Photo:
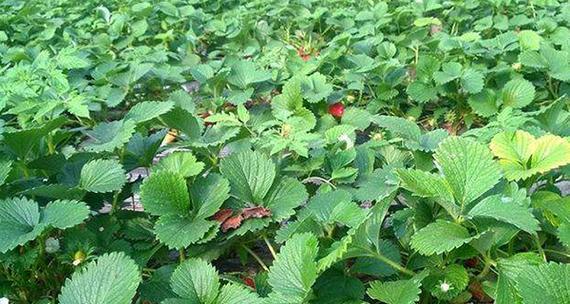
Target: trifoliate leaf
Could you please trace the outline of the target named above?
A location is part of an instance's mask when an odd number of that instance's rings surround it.
[[[502,98],[503,106],[507,107],[518,108],[522,108],[530,104],[534,100],[535,94],[535,89],[533,85],[530,81],[523,79],[513,79],[506,83],[502,90]]]
[[[183,216],[189,214],[190,207],[190,203],[186,181],[183,177],[175,173],[168,171],[159,171],[146,178],[140,188],[141,202],[146,212],[155,215],[177,214]]]
[[[559,264],[551,262],[551,263],[535,266],[526,266],[516,279],[516,288],[522,298],[524,304],[541,304],[545,303],[560,304],[570,303],[570,264]]]
[[[229,180],[233,194],[238,198],[245,202],[256,204],[262,203],[265,196],[268,192],[272,184],[275,177],[275,166],[272,161],[259,152],[244,152],[237,154],[233,154],[228,157],[223,159],[220,164],[220,172]]]
[[[537,138],[526,132],[519,130],[515,132],[503,132],[496,135],[491,141],[490,146],[493,154],[499,158],[499,162],[508,180],[515,180],[526,179],[538,173],[544,173],[570,163],[570,142],[563,138],[553,135],[547,135]]]
[[[86,132],[88,139],[85,143],[84,147],[87,151],[96,152],[104,152],[102,151],[112,152],[117,148],[128,142],[135,130],[135,122],[131,120],[127,120],[125,121],[117,121],[100,123],[93,128],[93,130]]]
[[[81,170],[79,185],[80,188],[90,192],[101,193],[116,191],[121,189],[126,182],[126,174],[119,162],[115,160],[110,160],[98,159],[86,163]]]
[[[161,159],[153,168],[156,171],[166,170],[175,173],[177,173],[186,178],[197,175],[201,172],[204,167],[204,163],[197,161],[195,156],[191,152],[181,151],[176,151]]]
[[[268,300],[272,303],[303,303],[311,293],[311,287],[315,283],[317,276],[317,265],[315,261],[318,250],[318,242],[315,236],[307,233],[294,235],[281,249],[269,271],[268,282],[272,289]]]
[[[469,139],[457,137],[449,137],[441,143],[434,155],[434,158],[441,168],[441,171],[452,190],[457,203],[463,208],[467,204],[471,202],[493,187],[499,180],[501,176],[499,166],[493,161],[492,156],[488,148],[484,145]]]
[[[501,195],[494,195],[485,198],[471,209],[468,213],[468,216],[476,218],[478,217],[491,218],[511,224],[522,230],[532,234],[539,230],[539,222],[534,217],[529,209],[518,204],[518,203],[511,200],[504,200]]]
[[[138,103],[129,110],[125,116],[124,120],[132,120],[136,123],[140,123],[148,121],[168,112],[174,107],[174,103],[169,101],[164,102],[154,101],[144,101],[139,103]]]
[[[100,257],[95,261],[90,263],[83,269],[74,273],[70,279],[67,279],[59,296],[59,303],[66,304],[88,303],[93,304],[127,304],[131,303],[141,279],[138,267],[134,261],[123,253],[114,252]]]
[[[442,254],[440,253],[448,252],[469,242],[476,237],[471,237],[467,229],[460,225],[455,223],[442,220],[437,220],[436,222],[432,223],[416,232],[412,237],[411,242],[411,247],[423,255]]]

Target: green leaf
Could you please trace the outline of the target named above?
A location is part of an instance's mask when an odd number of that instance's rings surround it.
[[[373,122],[379,126],[387,129],[393,134],[407,140],[415,141],[419,141],[422,134],[420,129],[417,124],[407,119],[401,118],[402,117],[380,115],[373,118]]]
[[[436,222],[432,223],[416,232],[412,237],[411,242],[411,247],[423,255],[440,254],[458,248],[477,237],[471,237],[467,229],[458,224],[442,220],[437,220]]]
[[[170,248],[180,249],[184,248],[201,240],[212,227],[218,225],[218,222],[209,221],[199,218],[192,218],[185,216],[174,214],[160,216],[155,225],[154,230],[159,240]]]
[[[542,303],[563,304],[570,303],[570,264],[560,264],[552,263],[535,266],[531,266],[525,267],[516,280],[516,288],[523,300],[523,304],[544,304]]]
[[[437,99],[437,92],[436,88],[435,88],[430,85],[423,83],[419,81],[415,81],[408,86],[406,91],[411,99],[420,103],[425,103]]]
[[[562,222],[558,228],[557,233],[558,238],[562,244],[568,248],[570,248],[570,223],[568,222],[564,222],[563,224]]]
[[[271,188],[266,197],[263,205],[271,210],[272,214],[272,219],[275,221],[280,221],[288,218],[294,214],[294,209],[304,203],[308,197],[307,191],[301,182],[294,178],[288,177],[284,177]]]
[[[355,107],[348,107],[345,111],[341,119],[342,124],[352,125],[360,130],[364,130],[370,125],[372,116],[368,111]]]
[[[521,78],[522,79],[513,79],[506,83],[502,90],[502,96],[503,106],[508,106],[514,108],[522,108],[530,104],[534,100],[535,94],[535,88],[531,82]]]
[[[408,169],[399,169],[396,171],[401,182],[401,187],[410,191],[415,195],[420,197],[435,198],[440,205],[445,208],[447,212],[454,216],[459,216],[460,210],[454,202],[453,193],[450,186],[442,176],[420,170]]]
[[[12,169],[12,161],[8,160],[0,160],[0,186],[2,186],[5,182]]]
[[[333,92],[333,86],[327,83],[325,76],[317,72],[301,80],[301,88],[304,98],[310,103],[315,103],[325,99]]]
[[[168,171],[160,171],[150,175],[149,177],[145,179],[140,188],[140,192],[141,202],[146,212],[158,216],[168,214],[183,215],[188,215],[190,210],[190,203],[187,186],[186,182],[183,177],[175,173]]]
[[[254,63],[251,61],[246,61],[242,60],[237,62],[233,64],[231,68],[231,72],[227,79],[229,83],[234,85],[244,90],[249,85],[257,82],[261,82],[270,79],[271,75],[269,73],[257,70]]]
[[[481,92],[484,86],[484,75],[477,70],[469,68],[464,71],[461,77],[461,85],[464,90],[471,94],[475,94]]]
[[[84,145],[85,150],[93,152],[112,152],[117,148],[128,142],[135,130],[135,122],[131,120],[127,120],[125,121],[121,121],[105,122],[97,124],[91,131],[87,131],[86,134],[89,138]]]
[[[462,65],[456,62],[447,62],[442,65],[442,71],[435,72],[433,76],[435,82],[439,85],[441,85],[452,81],[460,77],[461,77],[462,71]]]
[[[220,290],[218,297],[215,302],[215,304],[261,304],[263,301],[258,297],[256,293],[249,289],[233,283],[230,283],[223,286]]]
[[[388,304],[410,304],[415,303],[420,300],[419,296],[421,292],[420,285],[421,287],[421,280],[415,279],[408,279],[410,280],[387,281],[388,282],[375,281],[371,282],[367,292],[368,295],[372,298]]]
[[[37,203],[31,200],[24,198],[14,198],[0,201],[0,253],[4,253],[20,245],[24,244],[40,235],[46,226],[40,223],[40,211]]]
[[[43,210],[43,214],[42,221],[51,226],[60,229],[66,229],[77,225],[83,222],[89,215],[90,211],[86,204],[82,202],[71,200],[59,200],[48,203]]]
[[[114,252],[100,257],[95,261],[90,263],[80,271],[75,272],[71,278],[66,280],[58,299],[60,304],[75,304],[79,303],[102,304],[130,304],[136,293],[138,285],[142,282],[138,267],[134,261],[123,253],[118,253]]]
[[[178,266],[172,275],[171,280],[171,285],[172,289],[179,297],[184,298],[186,303],[214,303],[218,293],[219,286],[220,286],[218,273],[215,268],[205,261],[201,259],[197,259],[193,258],[186,261]]]
[[[491,141],[490,146],[492,153],[499,158],[499,163],[505,174],[505,177],[509,180],[515,180],[526,179],[538,173],[544,173],[570,163],[570,142],[563,138],[553,135],[548,134],[537,139],[529,133],[519,130],[515,132],[503,132],[496,135]]]
[[[37,202],[24,198],[13,198],[0,201],[0,253],[4,253],[20,245],[23,245],[39,236],[48,226],[52,226],[56,228],[63,229],[77,225],[87,218],[89,214],[89,210],[84,203],[76,201],[55,201],[50,203],[44,208],[40,209]]]
[[[423,27],[429,25],[441,25],[441,21],[437,18],[431,17],[424,17],[414,20],[414,26],[419,27]]]
[[[262,203],[272,184],[275,177],[275,166],[272,161],[259,152],[244,152],[230,155],[229,157],[223,159],[220,164],[220,172],[229,180],[233,194],[238,198],[245,202],[256,204]]]
[[[520,205],[512,200],[508,200],[500,195],[494,195],[485,198],[471,209],[468,213],[468,217],[478,218],[476,217],[491,218],[511,224],[528,233],[533,234],[540,229],[538,220],[536,220],[529,209]]]
[[[490,189],[498,182],[501,176],[499,166],[492,160],[492,155],[487,147],[479,143],[469,139],[457,137],[449,137],[441,143],[434,155],[434,158],[441,168],[440,169],[452,190],[456,200],[460,205],[462,211],[465,205],[473,201]]]
[[[140,123],[148,121],[168,112],[174,107],[174,103],[169,101],[164,102],[154,101],[144,101],[138,103],[129,110],[125,116],[124,120],[132,120],[136,123]]]
[[[196,215],[199,218],[206,218],[215,214],[226,200],[230,197],[230,186],[228,181],[219,174],[210,173],[207,177],[200,177],[196,179],[190,188],[190,192]]]
[[[268,279],[268,283],[272,287],[272,291],[269,295],[270,303],[303,303],[311,293],[311,287],[315,283],[317,276],[317,265],[315,261],[318,250],[318,242],[315,236],[307,233],[295,235],[282,247],[273,264],[270,268]]]
[[[483,117],[489,117],[498,113],[498,108],[496,104],[496,99],[494,91],[489,89],[486,89],[475,95],[470,96],[468,99],[468,103],[475,113]]]
[[[191,152],[181,151],[176,151],[163,158],[153,167],[155,171],[159,171],[164,170],[172,172],[177,173],[185,178],[197,175],[202,171],[204,167],[204,163],[197,161],[195,156]]]
[[[534,31],[530,30],[523,30],[518,33],[518,37],[519,43],[522,49],[525,50],[537,50],[540,48],[540,44],[543,38]]]
[[[530,252],[526,252],[524,253],[519,253],[507,258],[498,259],[497,264],[498,275],[496,292],[495,293],[496,297],[495,298],[497,304],[521,304],[521,299],[516,289],[516,278],[529,267],[538,265],[544,262],[542,258],[538,254]]]
[[[119,162],[115,160],[110,160],[98,159],[86,163],[81,170],[79,185],[79,187],[89,192],[102,193],[116,191],[120,190],[126,182],[126,174]]]

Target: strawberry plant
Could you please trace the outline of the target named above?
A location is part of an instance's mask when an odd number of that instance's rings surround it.
[[[61,1],[13,0],[0,3],[0,298],[0,303],[124,304],[231,303],[287,304],[426,303],[568,304],[570,299],[570,57],[570,4],[560,1],[445,1],[267,0]]]

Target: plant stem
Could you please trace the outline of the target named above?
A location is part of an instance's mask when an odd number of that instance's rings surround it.
[[[543,249],[544,252],[547,252],[557,254],[563,256],[567,258],[570,258],[570,254],[568,253],[563,252],[549,249]]]
[[[481,280],[482,279],[490,272],[491,268],[491,267],[494,263],[494,262],[485,256],[484,259],[484,267],[477,277],[477,279]]]
[[[537,233],[533,237],[534,240],[537,247],[539,253],[545,262],[547,262],[547,259],[543,248],[542,247],[541,243],[540,245],[540,240]]]
[[[369,249],[365,249],[371,254],[372,257],[377,259],[385,263],[396,270],[400,271],[400,272],[410,276],[414,276],[415,274],[414,272],[404,267],[385,256],[380,253],[373,251]]]
[[[185,261],[186,258],[185,255],[184,249],[180,249],[179,252],[179,260],[181,263]]]
[[[263,236],[263,239],[267,246],[274,260],[275,258],[276,260],[276,255],[277,255],[275,250],[268,239],[267,238],[266,236]]]
[[[258,263],[265,271],[269,271],[269,269],[266,265],[256,253],[251,250],[251,249],[244,245],[241,246],[258,262]]]

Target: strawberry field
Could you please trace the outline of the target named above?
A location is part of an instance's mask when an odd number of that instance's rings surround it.
[[[134,304],[397,304],[428,303],[569,304],[570,296],[570,3],[554,0],[88,0],[2,0],[0,8],[0,303]]]

